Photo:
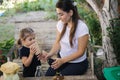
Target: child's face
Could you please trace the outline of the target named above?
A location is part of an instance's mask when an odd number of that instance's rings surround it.
[[[27,47],[28,47],[34,43],[35,43],[35,35],[30,35],[32,36],[28,36],[25,40],[22,40],[22,44]]]

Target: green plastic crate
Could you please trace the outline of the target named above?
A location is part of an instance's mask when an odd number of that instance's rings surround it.
[[[107,79],[105,80],[120,80],[120,66],[115,67],[105,68],[103,70],[104,77]]]

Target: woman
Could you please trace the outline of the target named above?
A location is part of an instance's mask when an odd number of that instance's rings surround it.
[[[89,32],[87,27],[85,23],[81,20],[80,19],[77,10],[76,3],[72,0],[59,0],[56,4],[56,10],[58,17],[59,20],[57,24],[57,36],[52,48],[46,57],[46,59],[50,58],[51,57],[59,50],[60,50],[59,53],[60,57],[53,59],[55,60],[51,65],[47,71],[46,74],[46,76],[54,76],[56,74],[56,70],[60,72],[63,75],[80,75],[84,74],[87,70],[88,66],[88,63],[86,55],[86,49],[88,42],[89,36]]]

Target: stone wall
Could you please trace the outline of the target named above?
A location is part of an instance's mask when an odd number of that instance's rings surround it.
[[[51,20],[46,21],[44,18],[45,14],[45,13],[38,11],[40,12],[32,12],[25,14],[13,17],[13,19],[11,21],[15,23],[15,40],[17,41],[19,37],[18,38],[20,30],[26,27],[30,27],[31,28],[35,31],[36,35],[36,38],[40,46],[41,47],[46,50],[49,50],[54,42],[55,41],[56,33],[56,25],[57,21]]]
[[[56,34],[56,30],[55,32],[56,28],[56,25],[55,27],[56,23],[54,22],[35,22],[31,23],[16,23],[15,26],[16,24],[15,33],[15,40],[17,41],[19,37],[18,38],[20,30],[26,27],[30,27],[34,30],[36,34],[36,38],[40,46],[41,47],[46,50],[49,50],[52,45],[54,42]]]

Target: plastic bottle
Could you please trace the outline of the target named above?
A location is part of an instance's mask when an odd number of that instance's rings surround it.
[[[35,77],[42,77],[43,76],[43,72],[42,71],[41,66],[37,66],[36,68]]]

